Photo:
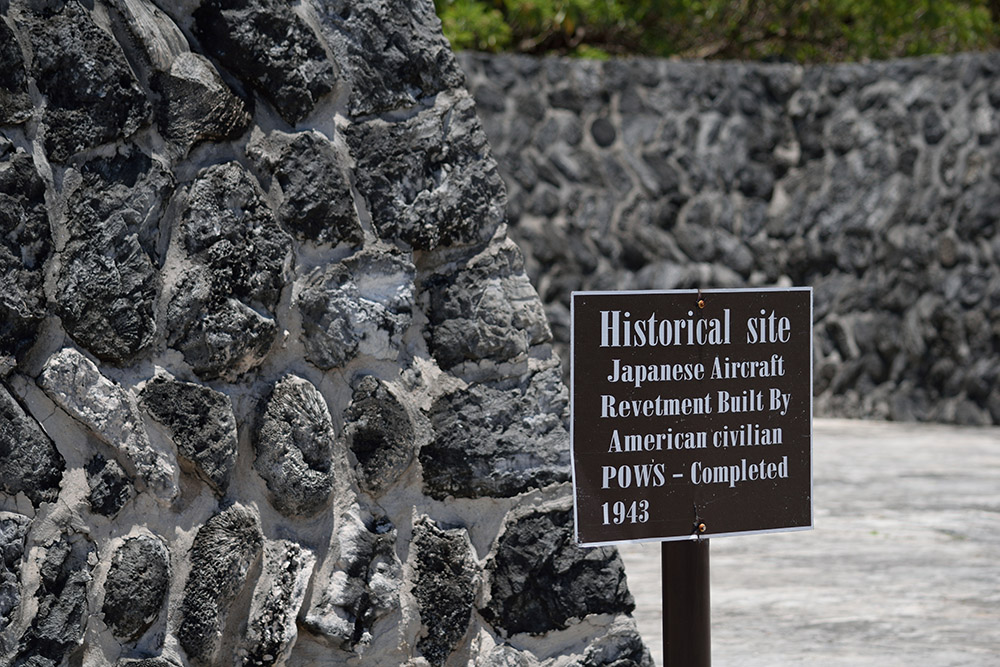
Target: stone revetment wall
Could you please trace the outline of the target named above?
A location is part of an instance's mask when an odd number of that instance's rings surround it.
[[[634,606],[616,550],[575,547],[570,503],[567,398],[541,302],[526,276],[520,251],[506,236],[504,186],[430,0],[156,0],[0,0],[0,664],[24,666],[339,665],[627,666],[652,664],[629,613]]]
[[[815,409],[818,415],[940,421],[975,425],[1000,422],[1000,53],[853,65],[815,66],[680,62],[633,59],[604,62],[463,54],[460,60],[508,189],[511,235],[524,251],[527,270],[543,301],[562,357],[569,338],[569,296],[572,290],[809,286],[814,288]]]

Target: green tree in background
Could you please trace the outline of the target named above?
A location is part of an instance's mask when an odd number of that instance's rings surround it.
[[[529,53],[558,53],[589,57],[625,54],[733,59],[770,59],[800,62],[823,62],[877,59],[1000,48],[1000,0],[434,0],[445,31],[454,48]]]

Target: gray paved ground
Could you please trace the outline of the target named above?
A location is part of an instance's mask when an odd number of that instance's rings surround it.
[[[814,421],[814,531],[714,539],[711,544],[713,667],[772,667],[784,665],[911,667],[1000,666],[1000,428],[986,429],[836,420]],[[658,665],[662,665],[659,544],[632,544],[622,547],[631,589],[637,600],[635,616]]]

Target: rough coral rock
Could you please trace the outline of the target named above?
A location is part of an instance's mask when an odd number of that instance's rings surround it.
[[[28,517],[12,512],[0,512],[0,615],[0,631],[4,631],[21,602],[21,594],[19,584],[22,560],[25,548],[25,540],[31,521]]]
[[[54,502],[58,496],[64,470],[66,466],[64,458],[54,443],[38,424],[22,407],[5,386],[0,385],[0,490],[12,497],[23,492],[35,507],[44,502]]]
[[[116,637],[124,641],[135,641],[147,630],[159,614],[165,600],[170,580],[169,554],[163,542],[154,536],[146,535],[128,538],[115,550],[104,586],[105,594],[103,606],[104,622],[110,626]]]
[[[207,268],[220,288],[224,287],[239,299],[271,309],[276,305],[284,284],[290,250],[290,240],[277,223],[262,197],[259,185],[250,173],[238,163],[229,162],[209,167],[200,172],[187,191],[185,206],[179,226],[179,244],[194,262]]]
[[[120,364],[130,361],[153,340],[155,329],[154,307],[158,292],[158,276],[155,267],[159,220],[163,199],[172,189],[172,177],[160,165],[138,149],[129,147],[109,158],[94,159],[82,165],[82,184],[69,199],[70,238],[61,254],[61,268],[57,285],[58,311],[67,331],[77,342],[102,360]]]
[[[451,368],[465,361],[491,360],[501,362],[525,355],[531,346],[548,341],[551,335],[543,310],[533,296],[534,292],[524,272],[520,251],[510,242],[495,246],[490,246],[457,269],[436,274],[424,281],[423,290],[429,294],[428,311],[429,325],[425,334],[432,353],[443,368]]]
[[[167,318],[172,328],[167,341],[178,350],[197,375],[204,380],[228,379],[233,380],[261,364],[274,343],[279,330],[273,318],[261,313],[244,302],[220,293],[217,283],[205,269],[195,268],[181,276],[167,310]]]
[[[129,65],[118,42],[107,32],[96,24],[91,14],[82,4],[72,0],[29,10],[23,14],[32,50],[32,76],[39,92],[45,96],[43,117],[47,127],[45,147],[50,160],[62,163],[78,152],[131,136],[149,121],[151,106]]]
[[[462,87],[464,77],[446,41],[440,33],[440,23],[429,0],[407,0],[403,2],[389,2],[385,0],[364,0],[360,2],[334,1],[323,4],[320,13],[321,23],[344,70],[343,74],[351,86],[349,109],[352,115],[359,116],[411,107],[419,100],[444,91]]]
[[[45,547],[44,556],[39,568],[39,586],[35,593],[37,610],[30,625],[19,639],[12,665],[59,665],[83,640],[88,620],[88,590],[91,579],[93,544],[85,536],[74,533],[64,533]]]
[[[161,96],[155,104],[154,113],[157,124],[164,137],[184,147],[204,141],[219,141],[236,138],[248,128],[250,121],[244,102],[226,85],[210,62],[202,55],[185,52],[178,55],[165,71],[154,74],[151,85]]]
[[[623,564],[616,551],[609,547],[583,548],[574,544],[571,509],[537,509],[509,522],[498,542],[495,552],[487,566],[490,578],[490,601],[480,611],[496,629],[509,636],[519,633],[541,634],[566,627],[572,620],[596,613],[618,614],[631,612],[635,606],[626,584]]]
[[[191,549],[191,571],[185,585],[180,610],[181,619],[177,636],[191,663],[197,665],[213,665],[221,658],[224,642],[232,643],[233,635],[226,632],[231,613],[238,617],[243,610],[231,609],[240,593],[247,585],[251,569],[259,562],[263,544],[260,520],[256,511],[237,504],[214,515],[198,531]]]
[[[51,253],[52,245],[49,217],[45,204],[43,181],[38,174],[31,157],[21,149],[3,148],[3,134],[0,132],[0,274],[5,276],[3,291],[0,295],[0,355],[12,355],[20,353],[33,343],[46,312],[43,279],[44,266]]]
[[[132,394],[103,375],[95,364],[73,348],[65,348],[53,354],[47,361],[38,382],[53,401],[73,417],[92,430],[95,435],[118,452],[122,466],[139,477],[152,492],[162,499],[171,499],[177,494],[176,467],[165,452],[158,451],[151,445],[135,400]]]
[[[322,45],[307,23],[288,5],[275,0],[206,0],[194,13],[195,33],[205,48],[227,68],[236,72],[276,108],[287,123],[296,123],[308,115],[321,97],[332,89],[336,78],[334,65],[328,58]]]
[[[504,190],[502,180],[489,156],[489,148],[476,116],[473,100],[465,92],[438,96],[434,105],[402,120],[375,118],[350,126],[345,134],[357,164],[358,188],[367,201],[376,233],[385,240],[400,240],[419,250],[431,250],[441,246],[466,245],[487,240],[504,220]]]
[[[415,448],[415,432],[411,419],[403,405],[393,396],[384,383],[373,376],[365,376],[359,380],[353,394],[352,402],[345,413],[345,437],[357,463],[358,483],[367,491],[378,494],[394,483],[412,462]]]
[[[241,647],[242,664],[254,666],[285,665],[298,635],[297,616],[306,595],[316,561],[315,555],[294,542],[283,541],[269,542],[264,545],[263,572],[256,586],[248,620],[246,636]]]
[[[503,385],[477,384],[439,398],[431,408],[430,417],[434,427],[434,440],[422,447],[419,454],[426,490],[433,498],[444,499],[451,496],[468,498],[486,496],[507,497],[569,479],[569,453],[566,432],[568,398],[559,384],[558,371],[554,369],[537,374],[525,386],[508,388]],[[535,413],[530,421],[522,417],[530,407]]]
[[[477,592],[478,565],[467,532],[461,529],[442,530],[425,516],[415,525],[413,542],[416,574],[413,591],[418,603],[422,622],[426,629],[416,648],[433,665],[443,665],[468,629]]]
[[[177,448],[179,461],[208,483],[218,495],[225,496],[236,464],[238,434],[232,403],[229,397],[206,386],[157,377],[144,387],[140,396],[142,407],[166,428]]]
[[[28,93],[28,81],[23,53],[15,34],[7,25],[2,17],[0,17],[0,126],[18,124],[28,119],[31,115],[33,108]]]
[[[363,233],[354,203],[347,170],[348,158],[327,139],[315,132],[304,132],[292,135],[273,132],[248,146],[248,156],[279,183],[282,195],[277,217],[280,223],[298,238],[319,243],[359,245],[363,239]]]
[[[134,489],[129,476],[114,459],[106,459],[100,455],[95,455],[84,468],[86,474],[89,491],[87,498],[93,512],[111,518],[115,516],[133,496]]]
[[[303,614],[305,626],[312,632],[324,638],[335,647],[349,650],[370,644],[375,623],[400,606],[399,594],[402,583],[402,565],[395,551],[397,530],[386,517],[361,517],[355,509],[344,515],[337,535],[332,566],[327,574],[324,587],[313,591],[312,598]]]
[[[185,153],[195,144],[205,141],[222,141],[236,138],[248,128],[251,118],[244,100],[225,83],[219,72],[205,56],[191,51],[188,39],[177,24],[158,7],[140,0],[122,0],[116,4],[112,17],[113,29],[128,36],[123,42],[126,53],[132,60],[146,65],[137,69],[138,76],[155,94],[153,104],[156,125],[164,138]]]
[[[337,438],[325,399],[309,381],[293,375],[288,375],[276,383],[262,407],[260,420],[254,438],[255,461],[254,468],[267,484],[273,506],[287,516],[315,514],[328,502],[334,483],[333,456]]]
[[[184,273],[168,307],[168,341],[185,355],[186,359],[202,379],[233,378],[260,364],[278,332],[272,312],[279,299],[290,261],[291,240],[277,223],[262,197],[259,186],[251,174],[236,162],[210,166],[199,173],[183,196],[184,205],[175,246],[188,256],[192,264]]]
[[[341,368],[361,354],[380,359],[395,360],[399,355],[402,337],[412,320],[415,269],[411,261],[402,255],[387,249],[362,251],[309,276],[303,284],[297,300],[301,310],[306,358],[321,369]]]

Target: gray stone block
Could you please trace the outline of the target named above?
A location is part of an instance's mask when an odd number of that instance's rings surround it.
[[[331,91],[336,81],[336,71],[319,40],[307,23],[287,5],[277,0],[207,0],[193,13],[195,33],[204,49],[231,71],[250,85],[273,106],[289,124],[298,123],[311,112],[321,97]]]
[[[84,535],[67,532],[45,547],[39,569],[39,586],[35,593],[37,610],[29,626],[18,641],[12,664],[18,667],[33,665],[58,665],[82,643],[88,620],[88,586],[90,581],[94,546]]]
[[[443,530],[427,517],[422,517],[415,525],[412,543],[415,553],[415,576],[413,594],[417,601],[422,623],[425,629],[417,643],[417,649],[435,667],[443,666],[468,630],[476,596],[479,570],[467,532],[461,529]]]
[[[5,150],[0,149],[0,274],[5,276],[4,289],[0,297],[0,355],[19,355],[33,344],[46,311],[43,281],[43,270],[52,250],[52,239],[44,196],[45,187],[34,166],[31,156],[11,146]],[[4,136],[0,132],[0,145]]]
[[[238,617],[246,613],[245,609],[232,609],[239,595],[247,585],[251,570],[260,560],[263,542],[260,520],[255,510],[236,504],[214,515],[198,531],[191,549],[191,569],[180,606],[180,622],[176,635],[192,665],[214,665],[224,658],[221,652],[223,643],[233,643],[235,638],[225,632],[231,613]]]
[[[23,53],[14,33],[0,18],[0,126],[19,124],[31,117],[33,106],[28,94],[28,82]]]
[[[38,89],[47,98],[41,120],[46,125],[45,148],[50,160],[63,164],[75,153],[131,136],[150,121],[151,108],[118,43],[107,33],[96,25],[89,12],[75,1],[55,4],[40,11],[29,10],[23,14],[32,50],[31,75]]]
[[[65,461],[55,444],[3,385],[0,385],[0,490],[12,497],[23,492],[35,507],[44,502],[55,502],[58,496],[63,473],[66,466]]]
[[[403,254],[387,248],[363,250],[337,263],[328,265],[324,270],[317,270],[306,278],[297,299],[302,317],[303,337],[306,359],[323,370],[342,367],[361,355],[390,361],[398,358],[402,337],[411,324],[414,305],[414,279],[416,271],[410,259]]]
[[[84,468],[86,474],[89,491],[87,498],[93,512],[112,519],[134,495],[134,488],[129,477],[116,461],[106,459],[100,455],[95,455]]]
[[[522,387],[507,388],[503,385],[476,384],[442,397],[431,406],[430,418],[434,428],[434,440],[423,446],[419,454],[426,494],[436,498],[512,497],[527,490],[569,480],[569,455],[566,425],[568,399],[556,369],[537,374]],[[537,417],[529,421],[521,417],[530,408]]]
[[[486,568],[489,574],[491,594],[488,604],[479,611],[497,630],[507,636],[523,633],[538,635],[568,627],[573,620],[592,614],[629,614],[635,605],[626,585],[624,568],[616,550],[610,547],[580,548],[574,543],[572,509],[534,510],[508,523]]]
[[[551,336],[542,308],[535,300],[535,293],[524,271],[523,261],[518,248],[509,242],[488,246],[485,250],[451,271],[434,274],[424,281],[422,288],[429,296],[427,313],[429,325],[425,333],[429,348],[440,366],[449,369],[465,361],[489,360],[503,362],[525,355],[531,346],[548,341]]]
[[[22,600],[20,585],[21,564],[25,549],[25,539],[32,522],[27,516],[11,512],[0,512],[0,631],[4,630],[14,618]]]
[[[355,207],[347,169],[348,158],[337,150],[329,140],[315,132],[304,132],[292,135],[273,132],[248,146],[247,153],[251,159],[278,182],[282,194],[281,203],[277,211],[277,220],[299,239],[334,245],[344,243],[357,247],[363,240],[363,234]]]
[[[367,516],[363,519],[353,510],[341,516],[331,560],[332,566],[314,589],[313,602],[303,613],[305,627],[335,647],[347,651],[363,648],[371,643],[373,626],[379,620],[400,607],[399,595],[403,580],[403,568],[395,551],[397,534],[396,528],[387,518]]]
[[[505,199],[502,181],[489,154],[486,138],[475,115],[474,101],[463,91],[437,97],[434,105],[402,120],[373,119],[351,125],[345,134],[357,165],[356,172],[358,188],[367,201],[376,233],[385,240],[402,241],[417,250],[432,250],[441,246],[469,245],[487,240],[504,220]]]
[[[162,541],[152,536],[129,537],[115,550],[104,586],[105,594],[102,610],[105,622],[112,630],[116,637],[126,643],[139,639],[158,617],[165,601],[170,581],[169,553]]]
[[[350,85],[349,111],[357,117],[411,107],[419,100],[463,85],[464,78],[446,41],[440,33],[440,24],[430,0],[406,0],[399,2],[384,0],[335,0],[323,4],[319,11],[320,21],[343,69],[342,76]]]
[[[396,482],[413,460],[415,452],[415,433],[413,423],[404,407],[379,379],[372,376],[365,376],[358,382],[353,394],[352,402],[346,411],[344,432],[347,443],[357,462],[356,468],[359,485],[366,491],[378,495]]]
[[[195,474],[207,482],[219,496],[225,496],[236,464],[237,450],[237,427],[231,401],[228,396],[204,386],[157,377],[147,384],[140,395],[142,406],[168,430],[177,448],[180,462],[193,470]]]
[[[325,399],[311,383],[297,376],[288,375],[278,382],[261,406],[259,422],[253,439],[255,453],[254,468],[267,484],[272,505],[285,515],[291,517],[314,514],[326,505],[334,484],[333,454],[337,439]]]

